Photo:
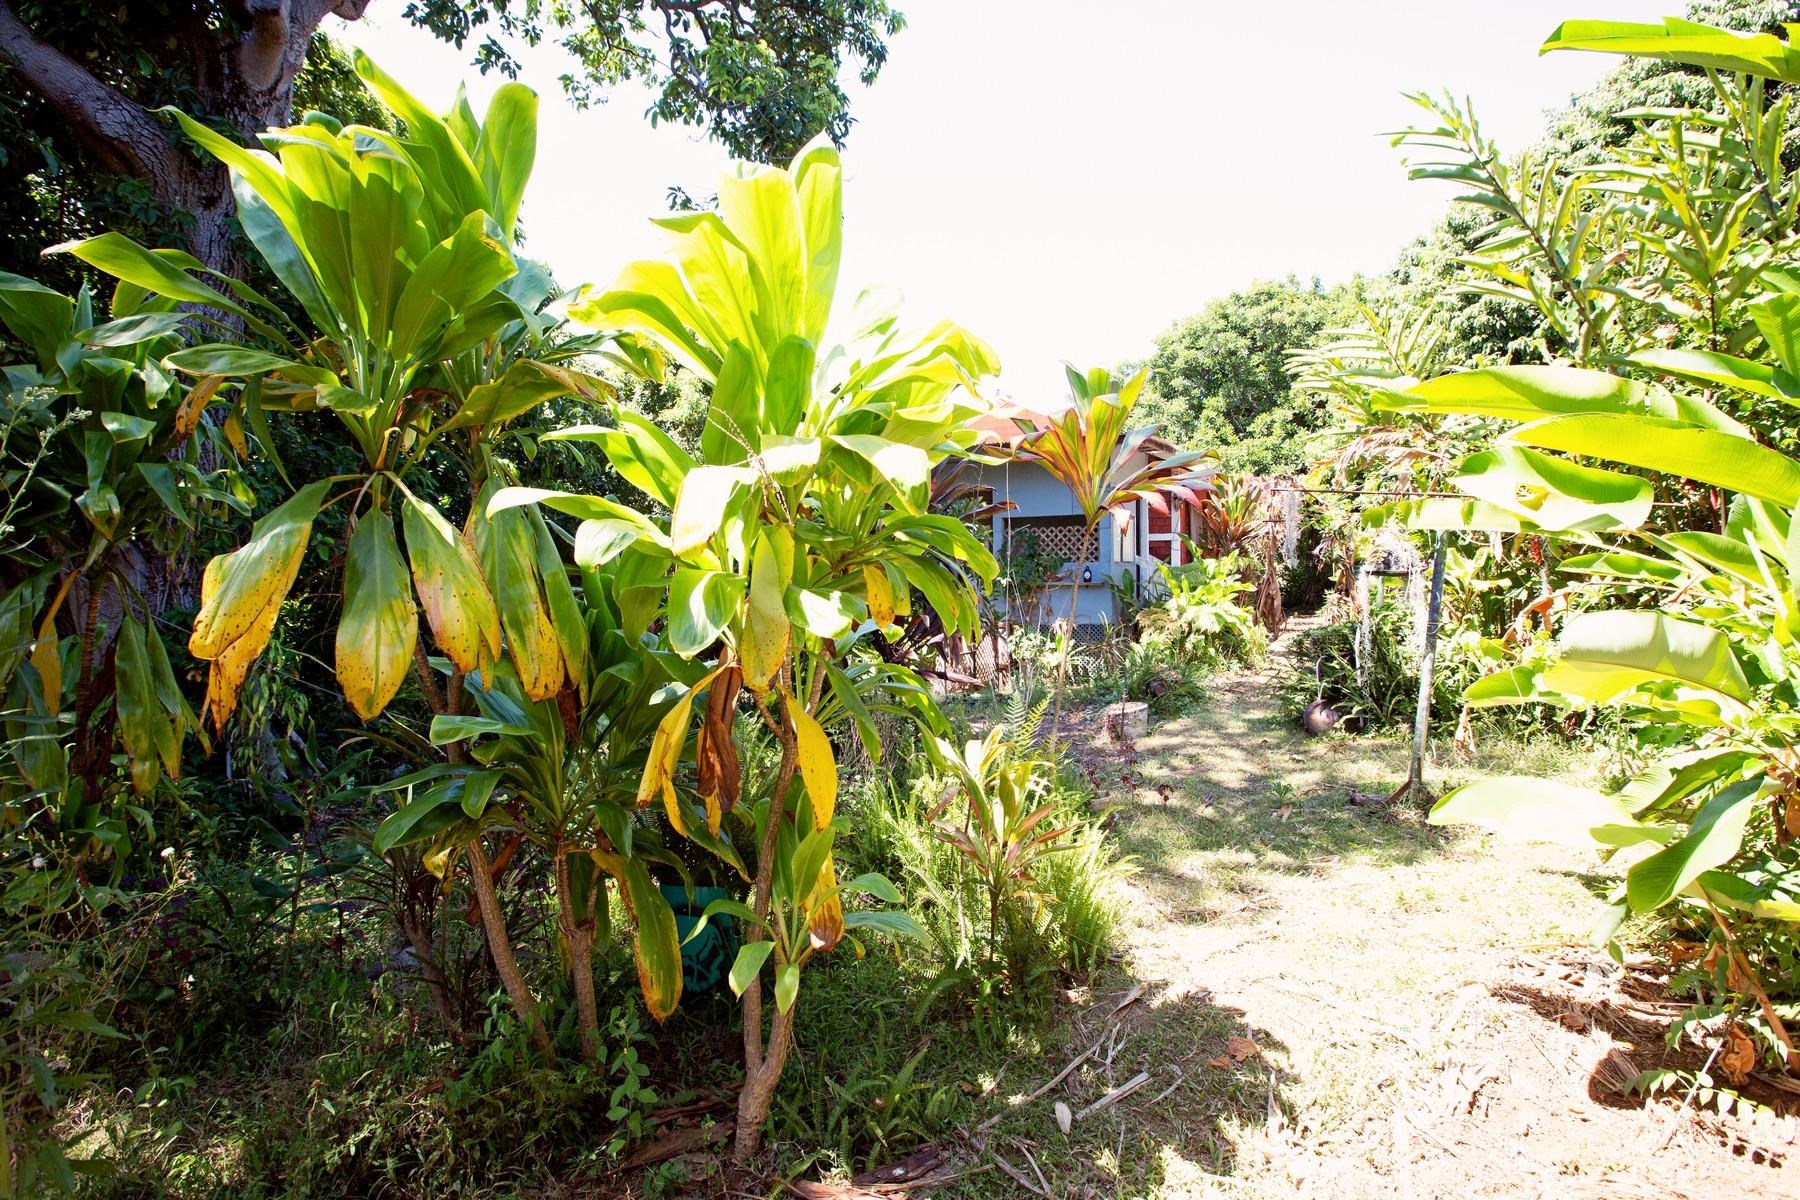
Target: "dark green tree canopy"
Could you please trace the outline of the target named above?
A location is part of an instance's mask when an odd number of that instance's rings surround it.
[[[738,158],[784,163],[822,129],[841,145],[849,129],[848,99],[837,82],[845,56],[856,60],[859,80],[872,84],[887,59],[886,39],[903,29],[904,18],[883,0],[599,0],[575,5],[556,0],[408,0],[406,18],[461,48],[473,44],[475,66],[516,78],[520,68],[514,49],[551,42],[571,54],[579,68],[560,80],[567,94],[578,106],[593,103],[610,86],[628,80],[642,81],[656,92],[649,119],[701,126]]]
[[[41,247],[111,227],[160,245],[184,247],[214,269],[241,270],[233,228],[234,204],[223,168],[190,152],[156,108],[171,104],[242,141],[313,106],[356,121],[378,114],[351,72],[318,31],[327,16],[359,21],[371,0],[0,0],[0,269],[42,277]],[[561,82],[573,101],[586,105],[620,82],[639,79],[657,91],[649,118],[703,126],[737,156],[782,161],[822,129],[841,142],[849,130],[848,100],[837,82],[840,65],[851,58],[864,82],[872,82],[886,59],[886,40],[904,21],[884,0],[412,0],[383,0],[424,31],[462,47],[473,42],[475,66],[511,75],[520,69],[514,51],[549,41],[571,52],[577,65]]]
[[[1320,331],[1345,316],[1345,301],[1341,290],[1325,290],[1316,280],[1306,285],[1291,277],[1285,280],[1265,281],[1209,302],[1200,312],[1175,323],[1157,339],[1157,350],[1150,360],[1152,393],[1143,406],[1144,415],[1162,424],[1164,436],[1182,446],[1213,450],[1236,442],[1248,434],[1259,415],[1287,404],[1291,385],[1283,355],[1289,347],[1309,344]]]

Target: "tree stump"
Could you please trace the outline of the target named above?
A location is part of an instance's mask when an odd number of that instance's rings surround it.
[[[1112,743],[1126,749],[1133,747],[1137,739],[1147,734],[1149,726],[1149,712],[1147,703],[1141,702],[1125,701],[1108,706],[1104,711],[1104,727]]]

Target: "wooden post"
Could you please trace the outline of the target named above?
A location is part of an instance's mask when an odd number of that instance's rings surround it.
[[[1408,779],[1402,792],[1419,793],[1424,792],[1423,771],[1423,756],[1429,727],[1436,648],[1439,627],[1447,549],[1448,532],[1440,531],[1437,536],[1433,559],[1431,582],[1420,674],[1420,682],[1415,716],[1414,731]]]

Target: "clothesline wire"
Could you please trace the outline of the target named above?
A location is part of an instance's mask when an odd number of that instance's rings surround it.
[[[1446,498],[1464,500],[1473,500],[1477,498],[1459,492],[1386,490],[1380,489],[1327,488],[1281,485],[1265,488],[1271,492],[1286,492],[1304,494],[1330,494],[1356,496],[1373,496],[1411,498]],[[1689,507],[1681,502],[1660,502],[1653,502],[1652,507]]]

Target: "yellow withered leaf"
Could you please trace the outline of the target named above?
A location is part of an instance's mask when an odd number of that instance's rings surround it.
[[[673,912],[649,875],[644,859],[636,857],[626,858],[610,852],[597,850],[589,852],[595,864],[615,878],[619,885],[619,892],[634,929],[632,948],[641,991],[647,1009],[657,1022],[663,1022],[674,1012],[680,1000],[683,984],[680,944]]]
[[[63,685],[61,645],[55,626],[55,620],[77,574],[71,570],[64,578],[50,602],[39,624],[29,660],[39,676],[46,713],[52,716],[59,712]]]
[[[746,628],[737,648],[744,674],[744,684],[757,694],[763,694],[781,667],[787,653],[790,635],[790,624],[783,602],[791,575],[791,553],[784,556],[779,545],[766,530],[753,555],[750,571]]]
[[[735,808],[741,792],[741,765],[733,737],[733,723],[743,673],[735,663],[717,671],[710,687],[696,742],[696,756],[698,791],[705,804],[708,830],[715,836],[719,833],[723,813]]]
[[[844,932],[844,918],[840,897],[835,891],[837,885],[834,862],[828,854],[810,896],[818,899],[809,899],[809,935],[812,946],[819,951],[830,951],[841,939]]]
[[[647,807],[661,794],[670,823],[681,836],[687,836],[673,781],[691,721],[694,698],[719,674],[716,668],[700,680],[681,697],[658,724],[651,743],[636,797],[638,807]]]
[[[537,701],[556,695],[563,687],[565,676],[563,652],[548,608],[537,563],[536,538],[523,509],[509,508],[487,516],[486,506],[498,485],[491,483],[478,497],[470,517],[470,536],[496,605],[507,650],[514,662],[522,689],[529,700]]]
[[[192,435],[199,423],[205,408],[225,381],[225,377],[220,375],[208,375],[196,381],[190,388],[177,409],[175,423],[178,436],[184,439]],[[242,437],[241,425],[238,425],[238,437]]]
[[[284,598],[272,597],[266,608],[244,634],[214,657],[210,664],[206,694],[203,703],[203,714],[211,719],[215,730],[222,730],[234,709],[244,682],[252,665],[266,645],[272,633]],[[215,573],[209,563],[207,578],[212,579]],[[203,597],[206,593],[207,584],[203,581]]]
[[[307,486],[255,524],[250,541],[237,550],[209,561],[206,571],[208,587],[203,583],[203,602],[189,640],[189,650],[197,659],[212,660],[240,638],[271,604],[285,597],[298,573],[305,553],[312,525],[331,481],[323,480]]]
[[[433,506],[410,497],[403,508],[403,526],[414,585],[434,641],[461,673],[479,671],[498,659],[502,642],[499,614],[472,548]]]
[[[249,455],[249,448],[242,422],[235,410],[226,416],[221,424],[221,430],[230,446],[240,459],[247,459]]]
[[[863,571],[866,596],[871,618],[877,626],[885,629],[894,623],[895,617],[894,595],[885,568],[881,566],[864,566]]]
[[[358,716],[367,721],[380,713],[396,692],[413,664],[418,618],[405,565],[398,548],[391,514],[372,509],[359,519],[348,543],[344,576],[343,607],[336,638],[336,675],[346,698]]]
[[[794,725],[797,741],[797,764],[811,800],[815,826],[822,830],[830,821],[834,811],[838,783],[837,770],[831,745],[821,726],[792,696],[785,696],[785,702]]]

